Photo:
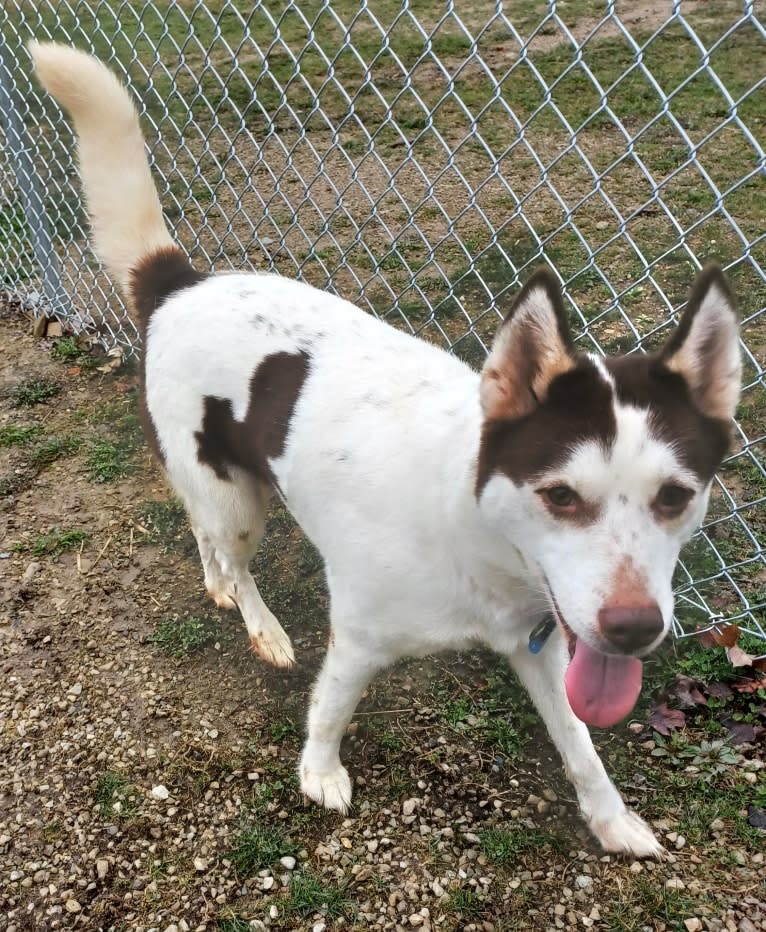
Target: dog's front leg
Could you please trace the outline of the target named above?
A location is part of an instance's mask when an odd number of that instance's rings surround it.
[[[566,697],[564,686],[567,658],[563,636],[557,628],[539,654],[531,654],[525,646],[510,656],[511,664],[532,698],[562,759],[568,775],[576,791],[582,813],[591,831],[606,851],[621,852],[638,857],[660,857],[664,850],[647,824],[626,806],[621,796],[609,778],[592,742],[588,729],[573,713]]]
[[[346,813],[350,804],[352,793],[351,782],[347,771],[341,763],[339,754],[342,737],[364,690],[380,667],[380,663],[348,634],[338,631],[337,635],[331,633],[330,644],[324,664],[314,688],[308,719],[308,732],[299,767],[301,789],[304,794],[326,808]]]

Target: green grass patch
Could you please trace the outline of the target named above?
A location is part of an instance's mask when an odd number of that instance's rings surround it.
[[[137,515],[137,520],[148,532],[144,538],[147,543],[160,544],[165,551],[173,550],[189,532],[189,522],[186,511],[183,505],[178,499],[172,498],[165,500],[146,500],[139,509]]]
[[[61,391],[61,386],[55,380],[45,377],[34,377],[18,384],[11,392],[11,401],[14,407],[32,407],[43,403],[58,395]]]
[[[305,917],[319,912],[332,920],[348,914],[354,902],[348,895],[349,884],[335,884],[326,881],[311,871],[304,870],[294,874],[291,879],[288,898],[285,903],[285,911]]]
[[[181,618],[166,620],[160,623],[148,639],[150,643],[156,644],[164,653],[177,658],[185,657],[215,642],[220,635],[220,628],[209,616],[203,616],[188,615]]]
[[[36,424],[26,426],[7,425],[0,427],[0,447],[27,446],[36,440],[42,432],[42,425]]]
[[[134,787],[124,775],[114,771],[105,771],[97,777],[95,792],[95,801],[99,808],[99,812],[102,818],[110,819],[116,816],[122,819],[126,819],[133,815],[137,805]]]
[[[227,854],[239,876],[244,878],[252,875],[261,869],[273,867],[281,857],[297,854],[298,848],[288,837],[284,828],[280,825],[263,824],[260,820],[247,820],[234,837],[231,850]]]
[[[30,456],[30,461],[36,468],[43,468],[64,457],[70,456],[78,452],[82,444],[81,438],[71,435],[52,436],[35,447]]]
[[[27,552],[36,557],[51,556],[57,556],[69,550],[77,548],[91,539],[90,532],[80,529],[73,529],[65,531],[55,529],[47,534],[32,538],[30,542],[16,545],[13,549],[17,552]]]
[[[484,830],[480,833],[480,849],[490,862],[507,867],[515,864],[531,852],[545,848],[561,851],[563,847],[561,840],[553,833],[525,826],[521,826],[510,830],[491,828]]]

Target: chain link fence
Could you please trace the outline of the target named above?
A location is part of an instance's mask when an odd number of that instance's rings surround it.
[[[532,0],[523,4],[428,2],[421,0],[264,0],[19,2],[2,4],[0,247],[5,298],[99,334],[105,346],[132,352],[137,337],[122,304],[89,253],[70,130],[53,103],[32,86],[25,42],[33,36],[71,43],[94,52],[125,77],[140,103],[151,157],[170,225],[200,267],[276,269],[342,295],[392,323],[480,365],[503,308],[533,267],[547,262],[561,279],[580,344],[596,352],[637,351],[665,338],[697,269],[709,255],[722,260],[741,302],[745,386],[732,453],[715,485],[709,517],[678,568],[677,634],[727,620],[737,621],[755,653],[763,653],[766,628],[764,417],[766,340],[766,22],[753,2]]]

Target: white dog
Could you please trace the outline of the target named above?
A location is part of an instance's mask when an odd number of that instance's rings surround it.
[[[288,668],[294,659],[289,637],[261,598],[248,567],[261,539],[268,500],[275,488],[325,560],[331,603],[331,644],[313,695],[299,771],[303,793],[327,807],[346,812],[353,791],[339,756],[340,741],[363,690],[378,671],[403,656],[486,644],[507,657],[536,705],[564,762],[590,829],[605,849],[645,857],[662,851],[648,825],[626,807],[596,754],[586,725],[610,726],[629,714],[640,692],[643,656],[664,639],[674,608],[670,582],[680,549],[704,516],[713,474],[724,455],[741,384],[736,312],[722,271],[711,265],[698,276],[681,322],[659,353],[606,359],[574,350],[557,281],[548,270],[535,273],[517,296],[480,375],[438,348],[397,331],[339,298],[272,273],[208,275],[195,270],[168,233],[150,173],[135,108],[122,84],[99,60],[61,45],[31,44],[38,78],[73,117],[95,249],[122,290],[142,332],[146,432],[191,517],[209,592],[219,606],[240,609],[253,646],[264,660]]]

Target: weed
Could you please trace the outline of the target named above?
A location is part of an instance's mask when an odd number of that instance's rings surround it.
[[[42,468],[64,457],[75,453],[80,449],[82,442],[78,437],[71,435],[64,435],[60,436],[54,436],[45,441],[34,449],[30,457],[30,461],[36,468]]]
[[[348,883],[337,885],[324,882],[320,877],[309,871],[302,871],[293,875],[290,885],[289,898],[286,904],[286,909],[305,917],[318,912],[330,918],[334,919],[347,914],[353,902],[347,895]]]
[[[250,932],[253,928],[248,920],[235,916],[220,918],[217,921],[216,926],[219,932]]]
[[[165,551],[173,549],[188,529],[188,521],[185,509],[179,499],[171,498],[167,500],[149,500],[143,503],[137,514],[139,522],[148,532],[144,539],[149,543],[162,544]]]
[[[38,424],[34,424],[26,427],[18,427],[14,425],[9,425],[0,427],[0,447],[25,446],[33,442],[39,435],[42,431],[42,426]]]
[[[691,773],[698,774],[698,778],[710,782],[715,778],[729,771],[730,767],[740,765],[745,758],[723,739],[710,741],[704,740],[698,745],[687,744],[682,736],[665,739],[659,735],[655,735],[655,748],[650,752],[653,757],[662,758]]]
[[[484,903],[478,894],[470,889],[461,887],[454,890],[450,893],[448,905],[451,910],[459,914],[462,918],[471,920],[480,918],[484,910]]]
[[[281,857],[296,854],[298,849],[287,837],[284,830],[279,826],[265,825],[255,821],[248,821],[233,838],[233,848],[229,851],[227,856],[231,861],[240,877],[250,876],[259,870],[271,867],[278,862]]]
[[[34,557],[51,556],[57,556],[66,551],[73,549],[90,540],[91,534],[87,531],[79,529],[74,529],[62,532],[54,528],[50,533],[32,538],[29,543],[19,544],[14,547],[15,552],[30,552]]]
[[[561,843],[557,836],[549,832],[524,826],[513,830],[507,830],[496,828],[489,828],[480,833],[480,848],[489,861],[504,866],[509,866],[515,863],[525,854],[546,847],[561,851]]]
[[[78,344],[76,337],[72,336],[68,336],[55,341],[51,350],[51,354],[53,358],[61,361],[70,362],[76,360],[82,355],[82,351]]]
[[[158,645],[162,651],[169,655],[177,658],[184,657],[214,642],[220,634],[218,626],[209,616],[201,616],[188,615],[178,619],[169,619],[160,623],[148,639],[151,643]]]
[[[128,460],[132,449],[124,444],[105,439],[93,442],[89,450],[87,460],[88,477],[93,481],[103,483],[109,482],[128,476],[136,467]]]
[[[287,737],[292,738],[299,738],[299,731],[296,725],[291,719],[287,718],[280,721],[274,722],[269,725],[269,732],[270,738],[273,743],[278,743]]]
[[[135,809],[136,803],[134,795],[134,788],[126,777],[118,772],[110,771],[105,771],[97,777],[95,796],[95,801],[98,805],[101,816],[106,819],[110,818],[115,815],[121,818],[129,818]]]
[[[54,380],[43,377],[38,377],[22,381],[11,393],[11,402],[16,407],[32,407],[42,403],[58,395],[61,391],[61,386]]]

